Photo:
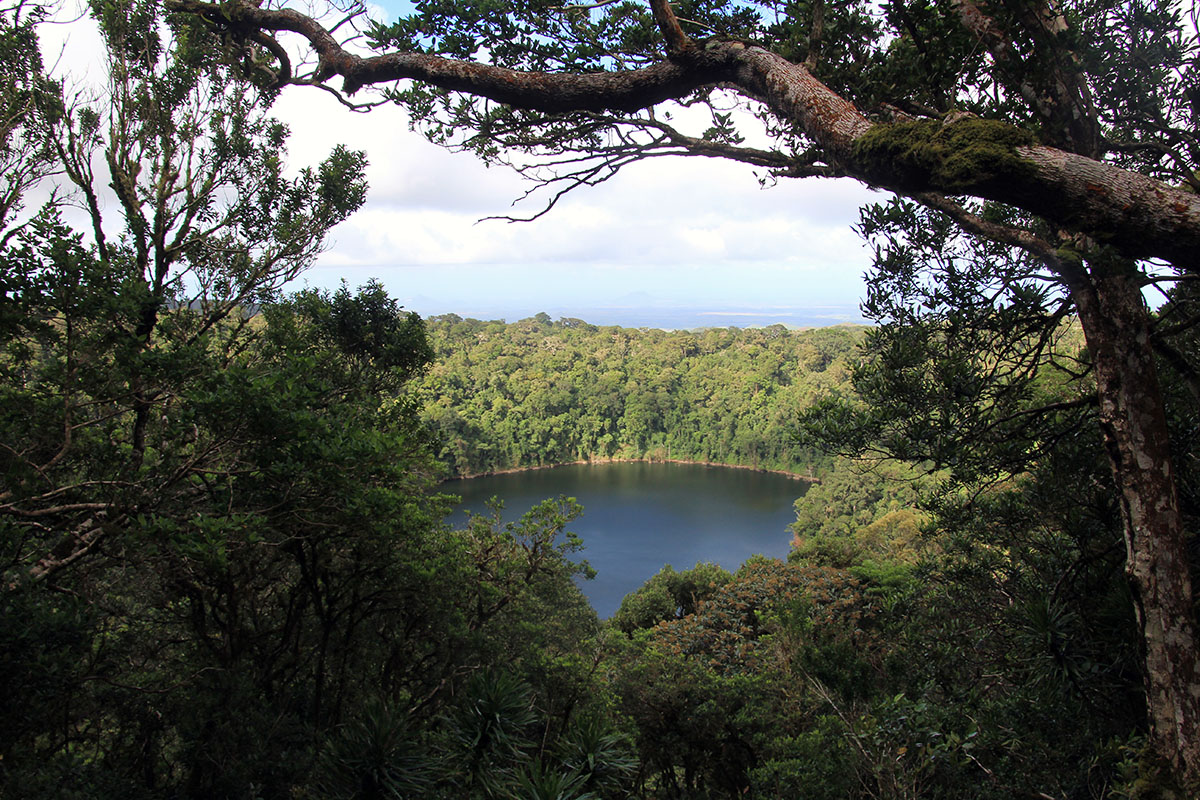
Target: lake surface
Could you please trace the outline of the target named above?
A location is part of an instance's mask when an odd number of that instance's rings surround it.
[[[666,563],[681,571],[701,562],[714,562],[731,571],[753,554],[785,558],[791,537],[787,527],[795,518],[792,503],[806,491],[809,484],[779,475],[746,470],[696,465],[633,462],[558,467],[448,482],[442,489],[463,497],[463,503],[450,519],[453,524],[464,524],[466,510],[484,513],[487,500],[495,495],[505,502],[505,520],[515,520],[540,501],[564,495],[578,499],[585,513],[567,528],[581,536],[586,548],[581,554],[597,572],[596,578],[579,585],[601,617],[613,614],[626,594],[638,588]]]

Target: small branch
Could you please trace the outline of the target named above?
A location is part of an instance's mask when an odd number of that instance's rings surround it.
[[[986,220],[970,212],[960,204],[940,194],[928,193],[912,194],[914,199],[926,206],[946,214],[967,231],[997,242],[1011,245],[1028,253],[1039,259],[1056,274],[1078,276],[1080,268],[1062,259],[1052,244],[1027,230]]]
[[[77,528],[75,532],[68,534],[50,554],[40,559],[30,570],[30,578],[35,582],[41,582],[87,555],[101,542],[106,532],[106,526],[93,517],[88,519]]]
[[[392,104],[388,99],[358,103],[350,100],[340,91],[321,82],[310,80],[293,81],[293,85],[300,85],[311,86],[326,92],[333,96],[340,104],[352,111],[360,113],[366,112],[378,107]]]
[[[1200,402],[1200,375],[1197,371],[1187,360],[1180,351],[1170,345],[1159,336],[1151,336],[1151,345],[1153,350],[1169,364],[1183,379],[1195,401]]]
[[[808,39],[808,51],[804,63],[805,68],[811,71],[815,69],[819,62],[824,30],[824,5],[823,0],[816,0],[813,6],[810,33]]]
[[[988,432],[1006,423],[1015,421],[1024,417],[1031,417],[1044,415],[1053,412],[1066,411],[1097,406],[1099,401],[1096,395],[1092,394],[1073,399],[1045,405],[1034,408],[1020,410],[1001,418],[986,426],[983,431]]]
[[[847,172],[827,165],[807,164],[798,164],[775,173],[779,177],[795,178],[799,179],[812,177],[821,178],[832,178],[847,177]]]
[[[1104,144],[1109,150],[1130,154],[1149,151],[1171,160],[1175,164],[1179,176],[1194,189],[1200,190],[1200,178],[1188,159],[1173,148],[1161,141],[1156,140],[1140,142],[1115,142],[1107,139]]]
[[[334,33],[344,25],[351,23],[361,16],[365,14],[367,10],[364,3],[356,2],[339,22],[335,24],[329,29],[330,33]],[[356,36],[354,39],[360,38]]]
[[[674,56],[679,55],[694,47],[694,43],[683,31],[678,20],[670,6],[669,0],[649,0],[653,16],[663,35],[667,45],[668,56]]]
[[[665,134],[672,145],[688,150],[687,155],[698,155],[723,158],[761,166],[783,169],[795,166],[795,159],[782,152],[743,147],[686,135],[672,126],[655,119],[645,121],[641,127],[659,130]]]
[[[605,7],[621,2],[621,0],[599,0],[593,4],[579,5],[552,6],[547,10],[568,12],[577,11],[588,11]]]
[[[695,26],[715,35],[721,34],[719,30],[705,23],[699,22],[699,21],[681,17],[677,17],[680,23],[686,23]]]
[[[1154,337],[1163,338],[1172,337],[1190,329],[1200,323],[1200,314],[1190,316],[1179,322],[1175,322],[1168,326],[1162,325],[1170,318],[1177,315],[1177,306],[1168,306],[1156,322],[1157,328],[1153,333]]]
[[[751,148],[686,135],[671,125],[651,115],[635,119],[627,119],[601,114],[581,114],[571,126],[565,138],[540,133],[536,128],[528,132],[522,119],[510,120],[506,127],[493,129],[491,136],[509,149],[544,152],[543,157],[533,164],[519,164],[500,159],[523,177],[538,184],[521,195],[514,205],[529,198],[541,189],[549,189],[554,193],[541,211],[529,216],[496,215],[485,219],[522,222],[540,218],[568,192],[583,186],[595,186],[611,178],[622,168],[638,161],[662,156],[693,156],[723,158],[770,169],[779,174],[804,170],[815,157],[810,152],[799,158],[780,151]],[[596,137],[609,136],[609,144],[596,144]],[[813,170],[808,174],[826,174],[822,171]]]
[[[12,503],[3,507],[9,512],[19,516],[33,518],[83,510],[98,511],[110,507],[110,503],[100,502],[82,502],[62,505],[33,510],[24,510],[16,507]]]
[[[262,46],[274,55],[279,63],[279,68],[276,76],[275,87],[279,88],[292,82],[293,74],[290,58],[284,48],[272,37],[260,31],[254,31],[251,35],[251,39]]]

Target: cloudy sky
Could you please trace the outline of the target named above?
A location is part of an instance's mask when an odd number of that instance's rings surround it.
[[[274,111],[291,127],[288,162],[296,167],[317,163],[338,142],[368,153],[370,193],[365,207],[335,230],[327,250],[300,282],[330,289],[344,280],[354,287],[376,277],[409,308],[424,314],[447,313],[514,320],[544,310],[555,316],[577,316],[600,323],[677,325],[794,323],[815,324],[857,320],[867,253],[852,229],[859,205],[873,195],[854,182],[792,181],[763,189],[751,167],[712,159],[662,158],[631,166],[604,185],[573,192],[538,221],[518,224],[480,219],[514,212],[512,204],[529,186],[504,168],[487,168],[471,156],[441,150],[410,131],[401,108],[385,107],[355,115],[319,89],[293,88],[285,91]],[[541,209],[535,200],[514,209],[525,216]],[[74,33],[72,46],[83,49],[83,35]]]

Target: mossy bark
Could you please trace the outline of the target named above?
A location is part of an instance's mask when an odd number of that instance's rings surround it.
[[[900,188],[927,191],[931,187],[948,194],[970,193],[973,189],[998,181],[1029,180],[1037,176],[1035,168],[1019,154],[1018,148],[1034,144],[1033,135],[1006,123],[969,117],[953,121],[927,120],[877,125],[855,140],[853,149],[855,165],[869,175],[877,175]]]

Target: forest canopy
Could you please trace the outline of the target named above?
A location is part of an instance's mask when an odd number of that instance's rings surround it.
[[[841,326],[795,332],[776,324],[762,329],[713,328],[689,332],[597,326],[573,318],[554,321],[543,314],[510,324],[438,315],[427,320],[437,361],[420,384],[425,416],[441,435],[443,459],[454,475],[469,475],[506,469],[589,460],[644,459],[708,462],[786,471],[814,479],[829,462],[822,452],[796,445],[796,414],[834,392],[849,390],[849,363],[864,332],[863,327]]]

